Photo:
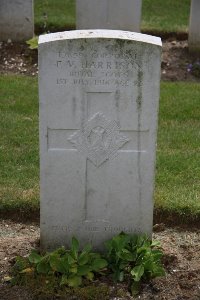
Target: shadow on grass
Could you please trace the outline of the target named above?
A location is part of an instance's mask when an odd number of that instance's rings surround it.
[[[154,225],[157,224],[163,223],[167,226],[170,227],[175,227],[177,226],[183,229],[191,229],[189,230],[196,229],[200,229],[200,213],[195,215],[194,214],[190,214],[189,211],[181,214],[177,212],[171,211],[162,208],[155,208],[154,211],[154,217],[153,221]],[[18,208],[20,209],[12,210],[8,210],[0,211],[0,221],[3,220],[11,220],[16,222],[27,223],[34,223],[39,224],[40,217],[40,213],[39,208],[34,208],[28,209]]]

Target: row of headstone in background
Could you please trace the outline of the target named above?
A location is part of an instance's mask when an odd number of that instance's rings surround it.
[[[76,0],[76,9],[77,29],[113,29],[140,32],[141,9],[142,5],[142,0]],[[6,41],[10,39],[14,41],[24,41],[32,38],[34,31],[33,0],[0,0],[0,41]],[[189,48],[191,52],[200,52],[200,0],[192,0],[191,4],[189,30]]]
[[[188,41],[189,47],[190,52],[195,53],[200,53],[200,0],[192,0],[191,3],[190,15],[189,32],[189,37]]]
[[[73,235],[80,239],[81,245],[91,242],[95,249],[102,249],[104,241],[123,231],[129,233],[147,233],[151,237],[153,218],[153,196],[156,135],[159,95],[161,43],[160,38],[141,34],[114,30],[78,30],[39,36],[39,84],[40,106],[40,148],[41,170],[41,246],[46,249],[55,248],[61,245],[68,246]]]
[[[142,1],[140,0],[77,0],[76,3],[77,29],[89,29],[93,28],[100,29],[110,29],[125,30],[139,32],[140,28],[141,9]],[[0,40],[3,41],[10,39],[14,41],[22,41],[30,39],[34,33],[33,0],[0,0]]]
[[[33,4],[33,0],[0,0],[0,41],[5,41],[9,40],[16,41],[25,41],[33,37],[34,31],[34,23]]]
[[[136,32],[140,32],[141,11],[142,7],[142,0],[76,0],[76,29],[111,29],[131,31]]]
[[[140,32],[141,14],[142,4],[142,0],[87,0],[76,0],[76,11],[77,29],[112,29],[125,30],[137,32]],[[200,53],[200,0],[192,0],[191,3],[190,13],[189,32],[189,38],[188,43],[190,52],[194,52]]]

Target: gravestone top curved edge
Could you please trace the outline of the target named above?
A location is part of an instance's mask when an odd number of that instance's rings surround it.
[[[112,39],[118,39],[129,40],[153,44],[158,46],[162,46],[161,38],[159,37],[143,34],[134,32],[117,30],[96,30],[89,29],[91,30],[77,30],[61,32],[53,33],[42,35],[39,38],[39,44],[41,44],[56,41],[70,39],[99,38]]]

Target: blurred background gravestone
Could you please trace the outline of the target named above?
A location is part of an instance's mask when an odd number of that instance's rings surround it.
[[[13,41],[25,41],[33,37],[34,31],[33,5],[33,0],[0,0],[0,41],[6,41],[9,39]]]
[[[190,15],[189,30],[189,42],[188,40],[189,47],[189,51],[195,53],[199,53],[200,55],[200,1],[198,0],[192,0],[191,3]]]
[[[142,0],[81,0],[76,0],[76,29],[109,29],[124,30],[129,31],[140,32],[141,11],[142,5]]]

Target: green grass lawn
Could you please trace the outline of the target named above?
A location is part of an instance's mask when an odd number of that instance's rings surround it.
[[[155,200],[156,208],[160,207],[165,210],[176,212],[183,216],[191,213],[191,214],[200,216],[200,103],[199,99],[200,93],[200,85],[191,83],[168,83],[166,82],[161,84],[161,92],[158,137],[157,164]]]
[[[151,31],[154,32],[187,32],[188,30],[189,19],[190,7],[190,0],[143,0],[142,18],[142,22],[141,27],[142,31],[147,32]]]
[[[67,28],[75,27],[75,0],[36,0],[34,1],[35,21],[35,26],[37,31],[37,27],[38,28],[44,32],[48,30],[57,31]]]
[[[143,32],[147,32],[151,31],[156,33],[157,32],[187,32],[189,18],[190,4],[190,0],[143,0],[142,21],[141,28]],[[45,31],[49,30],[52,31],[56,31],[63,30],[69,28],[75,28],[75,0],[34,0],[35,10],[35,18],[36,32],[39,30]]]
[[[0,130],[1,131],[0,138],[0,209],[10,209],[14,210],[18,208],[26,210],[37,208],[39,203],[39,176],[38,172],[39,168],[38,147],[38,107],[37,84],[37,80],[27,77],[6,76],[4,77],[0,77]]]
[[[161,84],[161,93],[159,123],[158,140],[155,204],[156,208],[162,208],[163,211],[174,212],[186,217],[191,216],[200,218],[200,103],[199,99],[200,91],[200,85],[193,83],[177,83],[165,82]],[[20,210],[24,213],[29,213],[39,208],[39,163],[38,140],[38,107],[37,78],[10,76],[0,76],[0,89],[2,92],[0,95],[0,126],[1,130],[0,139],[0,204],[1,212],[4,213],[9,210]]]

